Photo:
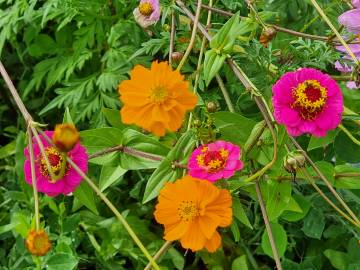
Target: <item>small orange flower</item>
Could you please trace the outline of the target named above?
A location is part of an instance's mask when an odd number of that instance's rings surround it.
[[[26,247],[31,254],[35,256],[44,256],[51,248],[51,243],[49,240],[48,236],[44,230],[42,229],[38,231],[31,229],[25,241],[25,243]]]
[[[167,130],[172,131],[176,131],[181,127],[186,111],[191,110],[197,105],[197,98],[195,94],[189,91],[188,83],[178,71],[173,71],[171,67],[165,62],[160,62],[154,61],[151,66],[150,70],[140,65],[135,66],[131,73],[131,79],[122,81],[119,88],[120,99],[124,104],[120,112],[122,120],[125,124],[135,124],[153,133],[158,136],[163,136]]]
[[[62,151],[68,152],[68,151],[72,150],[74,146],[79,142],[80,136],[75,126],[71,124],[59,124],[57,125],[56,125],[52,139],[54,144]]]
[[[230,225],[232,221],[232,199],[228,190],[220,189],[208,182],[187,175],[174,183],[167,183],[160,193],[154,214],[157,222],[165,226],[165,232],[164,239],[168,241],[180,240],[182,247],[193,251],[197,251],[205,248],[210,252],[215,252],[221,245],[221,237],[217,231],[217,227],[226,227]]]

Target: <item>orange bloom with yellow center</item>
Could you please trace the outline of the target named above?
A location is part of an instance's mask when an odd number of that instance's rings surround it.
[[[165,229],[164,239],[168,241],[180,240],[182,247],[193,251],[197,251],[205,248],[210,252],[215,252],[221,245],[221,238],[217,230],[218,227],[226,227],[230,225],[232,221],[232,199],[228,190],[220,189],[214,185],[207,181],[197,179],[187,175],[174,183],[167,183],[160,193],[154,214],[157,222],[164,225]]]
[[[31,254],[35,256],[44,256],[51,248],[51,243],[46,232],[42,229],[38,231],[32,230],[31,229],[25,241],[25,243],[26,247]]]
[[[167,62],[160,62],[154,61],[151,66],[151,70],[139,65],[135,66],[130,75],[132,79],[123,81],[119,86],[120,99],[124,104],[120,112],[122,120],[125,124],[135,124],[153,133],[158,136],[164,136],[167,130],[172,131],[176,131],[181,127],[186,111],[192,110],[197,105],[197,98],[195,94],[190,92],[188,83],[180,73],[179,71],[173,71]]]

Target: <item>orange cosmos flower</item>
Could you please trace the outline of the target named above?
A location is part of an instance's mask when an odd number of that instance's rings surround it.
[[[179,240],[183,248],[190,249],[196,251],[206,248],[210,252],[215,252],[221,245],[221,237],[217,231],[217,227],[225,227],[230,225],[232,221],[232,199],[228,190],[220,189],[209,182],[194,178],[187,175],[174,183],[167,183],[160,193],[154,214],[157,222],[165,226],[165,232],[164,239],[170,241]]]
[[[156,61],[152,63],[150,70],[140,65],[135,66],[131,73],[131,79],[123,81],[119,86],[120,99],[124,104],[120,112],[122,121],[127,124],[135,124],[153,133],[158,136],[163,136],[167,130],[172,131],[176,131],[181,127],[186,111],[191,110],[197,105],[197,98],[195,94],[189,91],[188,83],[178,71],[173,71],[171,67],[165,62],[158,62]]]
[[[31,229],[25,241],[25,243],[26,247],[31,254],[35,256],[44,256],[51,248],[51,243],[49,240],[48,236],[45,231],[42,229],[38,231],[32,230]]]

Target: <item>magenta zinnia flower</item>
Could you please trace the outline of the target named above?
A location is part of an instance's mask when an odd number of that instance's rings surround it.
[[[141,0],[139,5],[135,10],[134,8],[133,14],[136,21],[142,28],[146,28],[154,24],[159,20],[160,16],[160,7],[159,0]]]
[[[340,124],[343,110],[343,99],[341,91],[338,85],[330,76],[312,68],[302,68],[294,72],[287,72],[280,78],[272,88],[273,96],[274,115],[277,122],[286,126],[288,133],[292,136],[298,136],[304,133],[310,133],[317,137],[325,136],[328,130],[334,129]]]
[[[33,145],[35,161],[35,171],[37,188],[39,192],[45,193],[49,196],[56,196],[60,194],[68,194],[74,191],[81,182],[82,178],[66,161],[66,155],[73,160],[84,173],[87,173],[88,167],[88,156],[84,147],[77,143],[72,150],[66,153],[58,151],[55,147],[51,146],[40,134],[40,138],[43,144],[54,175],[55,180],[51,178],[47,168],[45,160],[41,154],[39,146],[33,137]],[[29,150],[27,146],[24,151],[26,158],[24,165],[25,179],[28,184],[32,186],[31,170],[29,154]],[[54,131],[45,131],[45,134],[50,138],[52,138]]]
[[[189,160],[188,164],[189,174],[196,178],[205,179],[211,182],[214,182],[219,179],[223,178],[227,179],[234,175],[235,172],[242,169],[244,165],[240,158],[240,149],[238,146],[231,143],[219,140],[213,143],[203,145],[194,150]]]
[[[357,8],[345,12],[338,17],[338,19],[339,23],[345,26],[348,31],[353,33],[356,34],[360,34],[360,1],[358,0],[353,0],[352,3],[354,7],[356,7]]]
[[[340,45],[342,46],[336,46],[335,48],[345,54],[346,55],[341,58],[350,61],[349,63],[341,63],[340,61],[336,61],[335,64],[335,68],[341,72],[351,74],[353,71],[354,67],[351,60],[352,60],[344,46]],[[360,62],[360,44],[348,44],[351,50]],[[357,86],[355,81],[350,81],[346,83],[346,84],[348,88],[353,89],[360,88],[360,86]],[[356,41],[360,42],[360,38],[355,40]]]

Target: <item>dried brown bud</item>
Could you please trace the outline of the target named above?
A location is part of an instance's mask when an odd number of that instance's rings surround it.
[[[277,33],[277,30],[275,28],[271,27],[266,27],[268,28],[263,29],[259,40],[262,45],[266,48],[268,47],[269,42],[271,42],[275,37]]]
[[[171,56],[172,61],[175,62],[180,62],[183,57],[184,54],[181,52],[173,52]]]

